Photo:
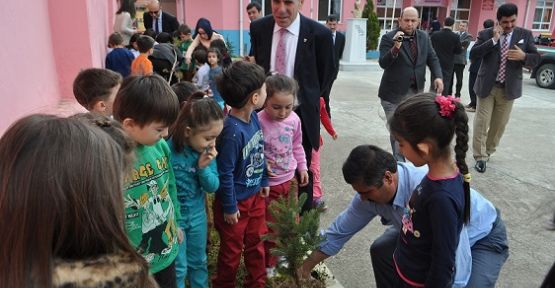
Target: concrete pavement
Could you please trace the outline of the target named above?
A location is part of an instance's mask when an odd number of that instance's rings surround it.
[[[497,287],[538,287],[555,259],[555,232],[546,230],[542,227],[553,215],[555,207],[555,171],[553,145],[555,141],[555,91],[538,88],[533,79],[529,79],[529,74],[524,74],[523,96],[515,102],[510,120],[498,150],[489,161],[486,173],[480,174],[471,168],[473,179],[472,186],[483,194],[500,209],[507,226],[510,249],[510,255],[502,270]],[[349,72],[341,70],[332,90],[331,101],[333,123],[340,137],[334,142],[322,129],[325,141],[322,156],[322,174],[325,199],[329,209],[322,217],[322,230],[348,205],[355,192],[343,180],[340,167],[351,149],[360,144],[375,144],[390,151],[389,135],[385,127],[384,116],[377,94],[382,72],[378,65],[366,71]],[[338,255],[327,260],[326,264],[341,284],[349,288],[375,287],[368,246],[385,230],[378,218],[350,240]],[[465,74],[461,101],[466,105],[469,101],[467,87],[468,74]],[[473,168],[472,151],[467,152],[467,164]],[[474,113],[469,113],[471,131]]]

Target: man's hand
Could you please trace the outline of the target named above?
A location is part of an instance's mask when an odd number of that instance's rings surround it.
[[[397,37],[400,36],[404,35],[404,32],[402,31],[398,31],[394,36],[393,38],[394,44],[395,47],[399,49],[401,47],[402,43],[402,41],[396,41]]]
[[[304,171],[300,171],[299,174],[299,185],[300,187],[304,187],[304,186],[308,185],[309,179],[309,177],[307,172],[306,170]]]
[[[441,94],[443,91],[444,87],[443,82],[441,78],[436,78],[434,81],[434,87],[436,91],[437,94]]]
[[[302,265],[297,271],[298,275],[302,278],[309,278],[312,270],[315,266],[321,262],[329,257],[329,256],[325,254],[319,250],[316,250],[311,253],[307,259],[305,259]]]
[[[200,154],[197,165],[198,165],[198,168],[202,169],[208,166],[213,159],[218,155],[217,151],[213,145],[211,145],[206,147],[204,151]]]
[[[503,29],[499,24],[497,21],[496,23],[493,30],[493,38],[496,42],[500,40],[499,39],[502,33],[503,33]]]
[[[521,48],[517,45],[514,45],[515,49],[509,49],[507,53],[507,59],[513,61],[524,61],[526,57],[526,53],[520,49]]]
[[[271,187],[262,187],[259,193],[260,193],[260,196],[265,198],[269,196],[270,188]]]
[[[237,224],[240,217],[240,213],[238,210],[237,212],[230,214],[224,213],[224,221],[229,224],[232,225]]]

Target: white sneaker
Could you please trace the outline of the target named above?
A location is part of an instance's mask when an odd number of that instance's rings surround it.
[[[267,278],[272,278],[276,277],[276,271],[274,267],[268,267],[267,269],[266,267]]]

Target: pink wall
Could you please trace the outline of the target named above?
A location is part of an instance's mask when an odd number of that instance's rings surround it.
[[[36,1],[5,1],[2,6],[7,12],[2,16],[5,31],[9,31],[9,44],[3,46],[0,52],[0,63],[4,66],[0,70],[0,98],[3,103],[0,107],[0,136],[10,124],[24,115],[39,111],[42,107],[54,105],[59,98],[58,79],[56,75],[56,67],[53,56],[52,41],[49,23],[48,8],[48,0],[38,0]]]

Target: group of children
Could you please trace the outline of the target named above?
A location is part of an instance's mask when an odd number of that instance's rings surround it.
[[[278,260],[269,253],[274,244],[260,239],[268,233],[267,222],[273,221],[268,210],[272,201],[298,192],[294,188],[308,184],[308,169],[302,144],[301,119],[292,111],[296,106],[297,83],[294,79],[281,75],[266,76],[261,66],[245,61],[237,61],[216,75],[212,98],[193,83],[183,81],[171,86],[159,75],[122,77],[111,70],[94,68],[83,70],[74,81],[74,94],[79,103],[90,111],[113,117],[137,145],[134,151],[134,165],[125,180],[124,196],[125,228],[130,242],[146,260],[155,279],[161,287],[184,287],[186,278],[192,287],[208,287],[207,250],[207,228],[206,193],[216,193],[213,205],[214,225],[220,236],[220,247],[217,263],[217,272],[212,281],[214,287],[236,287],[235,280],[242,252],[248,273],[245,283],[246,287],[264,287],[267,275],[272,275]],[[218,61],[219,50],[208,49],[208,62]],[[227,115],[223,111],[225,100]]]

